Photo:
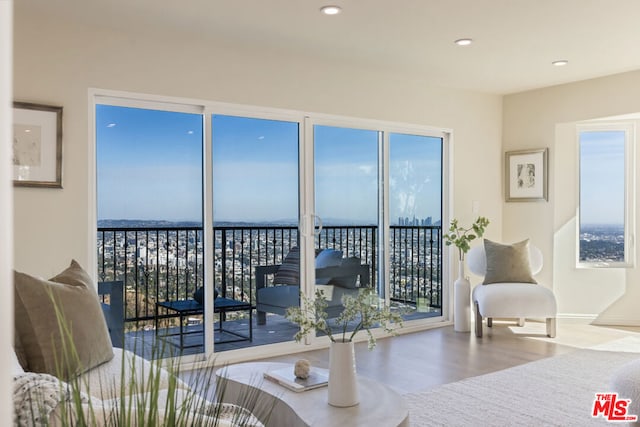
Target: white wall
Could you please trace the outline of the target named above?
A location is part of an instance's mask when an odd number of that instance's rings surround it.
[[[577,141],[575,131],[575,122],[640,112],[640,70],[627,73],[506,96],[503,105],[503,142],[505,151],[543,147],[550,147],[549,201],[540,203],[503,203],[503,238],[509,242],[528,237],[543,250],[546,262],[542,275],[542,283],[552,285],[558,301],[560,315],[595,319],[595,323],[640,325],[640,314],[634,304],[640,296],[640,269],[579,269],[575,268],[577,189]]]
[[[15,39],[15,99],[64,106],[63,189],[18,188],[15,192],[15,261],[17,269],[45,276],[53,275],[66,266],[72,257],[85,266],[90,261],[89,234],[95,224],[89,224],[88,147],[88,87],[284,108],[453,128],[455,140],[455,183],[454,214],[464,221],[472,220],[471,200],[480,201],[480,214],[490,217],[494,224],[488,234],[500,239],[501,208],[500,175],[501,153],[501,97],[433,87],[412,75],[357,67],[348,64],[325,62],[312,57],[293,57],[277,51],[264,51],[234,46],[227,40],[207,40],[184,38],[177,34],[129,34],[99,31],[64,22],[50,22],[45,18],[25,15],[16,4]]]
[[[13,388],[11,346],[13,339],[13,278],[12,269],[13,265],[12,210],[13,202],[11,177],[13,166],[11,162],[12,132],[12,110],[11,106],[12,90],[12,26],[13,4],[11,0],[0,0],[0,237],[0,293],[0,322],[3,326],[0,330],[0,361],[0,388],[0,419],[0,423],[8,426],[13,418],[12,392]]]

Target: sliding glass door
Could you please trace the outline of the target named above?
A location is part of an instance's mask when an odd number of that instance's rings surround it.
[[[286,308],[299,304],[300,286],[300,246],[298,232],[299,214],[299,122],[224,115],[212,115],[212,133],[214,259],[214,292],[218,297],[214,300],[215,352],[292,340],[297,328],[284,318]]]
[[[308,117],[299,112],[242,108],[225,105],[197,105],[95,96],[97,210],[97,273],[100,281],[123,281],[125,289],[125,346],[146,357],[186,356],[235,351],[249,353],[249,348],[269,344],[292,342],[299,327],[285,318],[287,308],[299,306],[301,294],[311,298],[317,289],[323,290],[329,302],[330,319],[342,312],[341,297],[371,287],[378,298],[404,314],[406,319],[442,318],[446,290],[442,286],[442,230],[447,136],[445,132],[390,123],[328,116]]]
[[[389,133],[389,255],[390,299],[405,308],[407,318],[416,318],[438,316],[442,315],[442,258],[441,254],[443,183],[443,137],[397,133]]]
[[[191,299],[196,292],[204,286],[204,257],[202,192],[203,168],[203,117],[197,108],[179,108],[169,104],[147,103],[144,108],[132,107],[117,100],[105,99],[95,109],[97,206],[97,272],[99,281],[122,281],[124,285],[125,347],[147,358],[153,358],[203,352],[203,310],[188,312],[180,311],[180,301]]]
[[[322,290],[325,295],[330,322],[342,312],[342,297],[346,295],[356,296],[360,288],[371,287],[378,293],[377,271],[378,253],[377,235],[379,206],[379,148],[381,133],[377,131],[331,126],[314,125],[313,129],[315,208],[315,213],[321,220],[322,227],[316,233],[314,245],[318,255],[315,262],[315,277],[316,289]]]
[[[334,249],[341,256],[333,258],[335,264],[343,266],[344,275],[338,279],[323,276],[325,260],[319,265],[320,255],[315,262],[316,289],[323,289],[331,311],[331,304],[339,305],[341,296],[358,290],[360,277],[353,276],[353,264],[367,265],[369,272],[366,286],[372,286],[379,297],[404,314],[406,320],[443,316],[442,264],[443,158],[444,134],[404,133],[388,129],[383,124],[365,123],[362,128],[313,123],[314,213],[321,218],[322,228],[318,230],[315,240],[315,251]]]

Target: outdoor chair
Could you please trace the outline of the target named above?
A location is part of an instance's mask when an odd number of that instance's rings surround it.
[[[293,247],[280,265],[259,266],[255,267],[257,324],[262,325],[266,323],[266,313],[272,313],[284,316],[288,307],[299,306],[300,302],[299,269],[300,256],[298,247]],[[323,286],[328,305],[326,312],[329,318],[337,317],[343,310],[341,300],[343,295],[357,295],[360,288],[370,286],[370,266],[366,264],[361,264],[361,260],[356,257],[342,258],[342,251],[326,249],[317,254],[315,262],[316,286]],[[273,276],[273,280],[269,281],[268,276]]]

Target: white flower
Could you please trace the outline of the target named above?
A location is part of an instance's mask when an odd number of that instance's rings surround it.
[[[326,310],[328,305],[323,291],[317,290],[315,294],[315,298],[311,299],[301,293],[301,307],[288,307],[286,318],[300,326],[300,330],[293,336],[298,343],[306,336],[315,330],[326,334],[332,342],[336,341],[334,334],[342,335],[337,340],[345,342],[352,341],[359,331],[364,330],[368,333],[368,349],[373,349],[377,343],[370,329],[379,326],[387,333],[395,334],[395,326],[402,327],[402,318],[399,312],[394,312],[380,301],[371,288],[361,288],[356,297],[349,295],[343,296],[342,301],[344,309],[336,319],[329,319]],[[352,331],[348,331],[349,326],[355,323],[355,327]]]

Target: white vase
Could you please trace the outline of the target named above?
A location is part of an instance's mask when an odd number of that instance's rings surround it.
[[[459,277],[454,283],[454,330],[457,332],[470,332],[470,324],[471,318],[470,307],[471,303],[470,298],[470,283],[467,277],[465,277],[464,262],[462,259],[459,264]]]
[[[358,385],[356,372],[354,343],[350,341],[344,342],[339,341],[330,343],[329,379],[328,382],[328,403],[333,406],[340,407],[348,407],[356,405],[359,403]]]

